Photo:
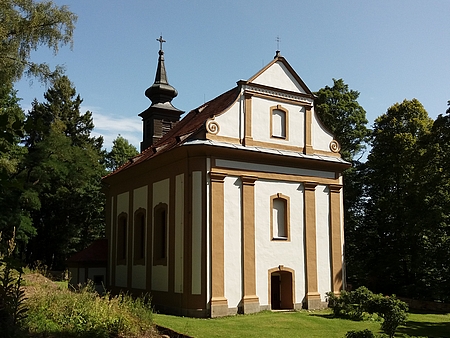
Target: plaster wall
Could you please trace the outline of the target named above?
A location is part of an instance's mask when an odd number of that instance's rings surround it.
[[[271,108],[278,105],[278,101],[257,97],[252,97],[252,136],[255,141],[268,142],[283,145],[302,147],[304,146],[304,118],[305,108],[299,105],[295,105],[286,103],[283,103],[279,106],[288,111],[286,118],[287,131],[287,135],[286,139],[272,137],[271,122],[272,117]]]
[[[312,145],[314,149],[324,151],[330,151],[330,143],[333,139],[333,136],[327,131],[319,120],[314,112],[313,107],[312,109],[313,116],[312,119]]]
[[[317,258],[318,290],[322,301],[325,301],[326,293],[327,292],[331,291],[332,284],[331,275],[331,263],[330,250],[325,248],[330,248],[330,217],[329,194],[329,188],[323,185],[318,185],[315,190],[316,198],[316,246]]]
[[[228,137],[238,139],[240,138],[241,119],[240,112],[240,105],[238,100],[225,112],[215,117],[215,122],[217,122],[219,126],[219,132],[216,134],[219,136]]]
[[[241,195],[242,191],[242,183],[239,177],[227,176],[224,181],[224,201],[226,201],[224,205],[224,263],[225,297],[228,301],[229,308],[237,308],[242,297],[242,252],[241,248],[242,232],[242,211],[241,207],[242,199]]]
[[[304,236],[304,215],[303,211],[304,199],[303,187],[301,183],[273,181],[259,179],[255,183],[255,236],[256,272],[257,294],[259,298],[261,307],[269,304],[269,281],[268,270],[282,265],[295,271],[293,278],[295,282],[295,303],[301,303],[305,295]],[[270,234],[270,216],[271,202],[270,197],[278,193],[289,197],[290,203],[290,217],[289,221],[290,229],[290,240],[272,240]]]
[[[300,93],[305,93],[305,92],[298,82],[295,79],[292,75],[281,62],[276,62],[267,69],[251,82],[263,85],[267,85],[272,87]]]
[[[79,268],[78,271],[78,283],[84,283],[86,280],[85,273],[85,269],[83,268]]]
[[[160,203],[164,203],[168,205],[168,210],[170,210],[169,198],[170,190],[170,179],[165,179],[154,183],[153,182],[152,209]],[[152,265],[152,289],[156,291],[168,291],[168,265]],[[170,223],[170,213],[167,213],[167,219],[166,234],[168,233],[168,226]],[[166,247],[167,249],[169,241],[168,235],[166,235]],[[154,229],[154,221],[152,218],[152,232]],[[152,236],[153,240],[155,237],[154,232]],[[169,250],[167,250],[167,255],[169,255]],[[155,247],[154,243],[151,247]]]
[[[133,238],[135,238],[134,214],[139,208],[146,209],[147,207],[148,186],[143,186],[133,191]],[[146,257],[144,265],[132,265],[132,288],[139,289],[146,289],[146,265],[148,261]],[[132,248],[133,257],[135,252],[134,247],[136,241],[133,240],[133,250]],[[148,225],[147,218],[147,213],[146,211],[145,219]],[[146,231],[148,231],[148,227],[146,227]],[[146,248],[144,252],[148,252]],[[146,241],[145,243],[146,247],[147,245]],[[134,256],[133,259],[134,262]]]
[[[80,283],[78,275],[78,272],[79,268],[72,268],[72,267],[68,269],[70,274],[70,283],[73,285],[78,285],[76,284]]]
[[[130,223],[129,206],[129,192],[124,192],[124,193],[117,195],[117,212],[115,217],[116,229],[115,233],[117,234],[118,230],[117,217],[122,213],[127,213],[127,224],[129,227]],[[127,287],[127,263],[122,265],[116,265],[115,272],[116,272],[115,279],[115,286],[120,287]],[[116,236],[116,240],[115,247],[118,248],[118,236]],[[128,245],[129,241],[127,239],[127,252],[128,250]],[[128,234],[130,233],[128,230]]]
[[[105,276],[106,276],[106,268],[103,268],[99,267],[97,268],[88,268],[88,275],[87,279],[94,281],[94,276],[100,275]]]

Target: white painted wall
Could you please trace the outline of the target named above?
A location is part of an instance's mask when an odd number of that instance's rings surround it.
[[[284,103],[280,106],[288,111],[287,118],[287,139],[272,138],[271,121],[272,117],[271,108],[280,103],[276,101],[258,97],[252,97],[252,134],[253,140],[263,142],[268,142],[282,145],[302,147],[304,146],[304,118],[305,108],[299,105]]]
[[[184,174],[179,174],[181,175],[176,176],[175,185],[175,250],[174,265],[175,263],[174,280],[174,288],[176,293],[183,293],[183,270],[184,248]]]
[[[255,227],[256,245],[255,249],[256,259],[256,272],[257,294],[261,305],[269,305],[269,279],[268,270],[282,265],[295,270],[295,303],[301,303],[305,295],[304,256],[304,243],[303,239],[304,225],[304,215],[303,211],[304,199],[304,194],[302,184],[296,183],[264,180],[260,179],[255,182]],[[277,194],[277,192],[290,197],[290,241],[271,241],[270,232],[270,196]]]
[[[312,108],[312,144],[313,148],[318,150],[325,151],[330,151],[330,143],[333,139],[333,137],[324,127],[318,119],[315,113],[314,112],[314,108]]]
[[[294,78],[284,65],[280,62],[276,62],[267,69],[261,74],[252,81],[254,83],[265,85],[286,90],[301,93],[305,93],[305,92],[300,85]]]
[[[133,239],[132,243],[133,247],[132,252],[134,262],[134,247],[135,243],[134,239],[135,235],[134,214],[139,208],[147,209],[148,191],[148,186],[143,186],[133,191],[133,217],[132,215],[133,223]],[[132,265],[132,288],[140,289],[144,290],[146,287],[146,265],[148,261],[148,256],[145,259],[145,265]],[[147,215],[148,214],[146,211],[145,219],[148,225]],[[146,227],[146,232],[148,231],[148,227]],[[147,243],[145,242],[146,247],[147,247]],[[145,250],[144,252],[147,252],[146,248]]]
[[[325,301],[326,296],[326,292],[331,291],[331,276],[330,245],[330,230],[329,232],[330,221],[329,188],[323,185],[318,185],[315,190],[316,200],[316,244],[317,262],[318,284],[318,291],[320,294],[322,301]]]
[[[242,183],[239,177],[230,176],[225,178],[224,183],[224,200],[226,201],[224,207],[224,266],[225,292],[224,296],[228,299],[228,307],[233,308],[237,307],[242,297],[242,251],[241,236],[242,228],[241,205],[242,199],[241,195],[242,187]]]
[[[202,289],[201,276],[202,266],[201,262],[202,254],[202,192],[202,171],[194,171],[192,174],[192,249],[192,294],[201,294]]]
[[[68,271],[69,269],[70,278],[70,282],[71,284],[76,286],[79,282],[80,283],[78,276],[78,268],[69,268]]]
[[[103,276],[103,284],[107,283],[106,282],[106,268],[88,268],[88,275],[87,279],[94,281],[94,276],[100,275]],[[101,293],[105,292],[106,288],[105,290],[106,285],[95,285],[95,289],[98,293],[102,294]]]
[[[127,214],[127,226],[129,230],[130,224],[131,226],[129,211],[129,191],[121,194],[117,195],[117,214],[115,215],[116,231],[115,229],[117,235],[118,231],[118,225],[117,218],[122,212]],[[115,272],[116,270],[115,282],[115,286],[120,287],[127,287],[127,269],[128,259],[127,260],[125,265],[116,265]],[[115,246],[117,249],[118,241],[118,236],[116,236],[116,241]],[[128,253],[128,245],[129,241],[127,239],[127,255]],[[128,235],[130,232],[128,231]],[[128,254],[127,257],[128,258]]]
[[[168,206],[168,210],[170,210],[169,198],[170,190],[170,179],[164,179],[153,184],[152,205],[152,209],[160,203],[166,203]],[[152,271],[152,289],[156,291],[168,291],[168,264],[165,266],[161,265],[153,266],[153,263],[151,261]],[[168,235],[169,232],[170,216],[170,211],[167,214],[167,226],[166,230]],[[167,239],[166,248],[169,248],[169,237],[167,234],[166,238]],[[152,232],[154,227],[154,221],[152,218]],[[153,232],[152,234],[152,239],[156,238],[155,237]],[[167,250],[167,255],[169,255],[169,250]],[[169,262],[169,257],[167,257],[167,262]]]
[[[240,130],[242,121],[240,115],[240,106],[239,100],[233,104],[228,110],[221,114],[215,117],[215,121],[219,126],[219,132],[216,134],[219,136],[229,137],[237,139],[241,138],[240,137]]]
[[[78,273],[78,282],[80,283],[84,283],[86,279],[85,278],[85,269],[83,268],[79,268],[78,271],[79,275]]]

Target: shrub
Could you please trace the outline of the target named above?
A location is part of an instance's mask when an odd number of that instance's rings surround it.
[[[329,306],[333,311],[335,317],[345,318],[355,320],[362,320],[363,318],[364,312],[367,312],[367,308],[372,297],[373,293],[365,287],[361,287],[354,291],[348,292],[344,290],[341,293],[339,297],[335,296],[332,292],[328,292],[327,294]]]
[[[375,336],[370,330],[366,329],[362,331],[350,331],[346,333],[345,337],[348,338],[375,338]]]
[[[362,320],[365,313],[378,315],[384,319],[381,325],[381,329],[391,337],[393,337],[398,326],[402,324],[406,321],[408,308],[407,304],[397,299],[395,295],[390,297],[386,297],[380,294],[374,294],[365,287],[360,287],[354,291],[348,292],[342,291],[341,296],[337,297],[331,292],[327,293],[330,308],[332,308],[334,316],[342,318],[347,318],[355,320]],[[353,337],[360,337],[358,336],[350,336]]]

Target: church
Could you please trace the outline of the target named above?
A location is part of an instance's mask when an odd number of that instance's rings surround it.
[[[344,240],[342,172],[351,165],[340,157],[340,145],[322,124],[314,112],[314,95],[278,50],[274,59],[249,79],[238,81],[235,87],[185,114],[171,103],[178,93],[168,82],[162,45],[165,41],[161,39],[155,82],[144,92],[152,104],[139,115],[143,122],[143,137],[140,154],[103,179],[106,193],[106,228],[108,244],[106,285],[114,294],[123,291],[137,295],[150,294],[153,305],[158,311],[192,317],[214,317],[276,309],[317,309],[326,306],[326,292],[333,291],[336,295],[344,287],[343,248]]]

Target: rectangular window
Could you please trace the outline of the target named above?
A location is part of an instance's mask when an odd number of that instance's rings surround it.
[[[289,212],[289,197],[279,193],[271,197],[271,240],[290,240],[290,235]]]
[[[288,110],[284,108],[279,105],[270,108],[271,114],[270,119],[271,117],[271,137],[276,138],[287,139],[288,133]]]
[[[276,237],[287,237],[286,224],[286,217],[285,219],[286,211],[286,202],[284,199],[278,198],[273,200],[273,222],[275,229]]]

